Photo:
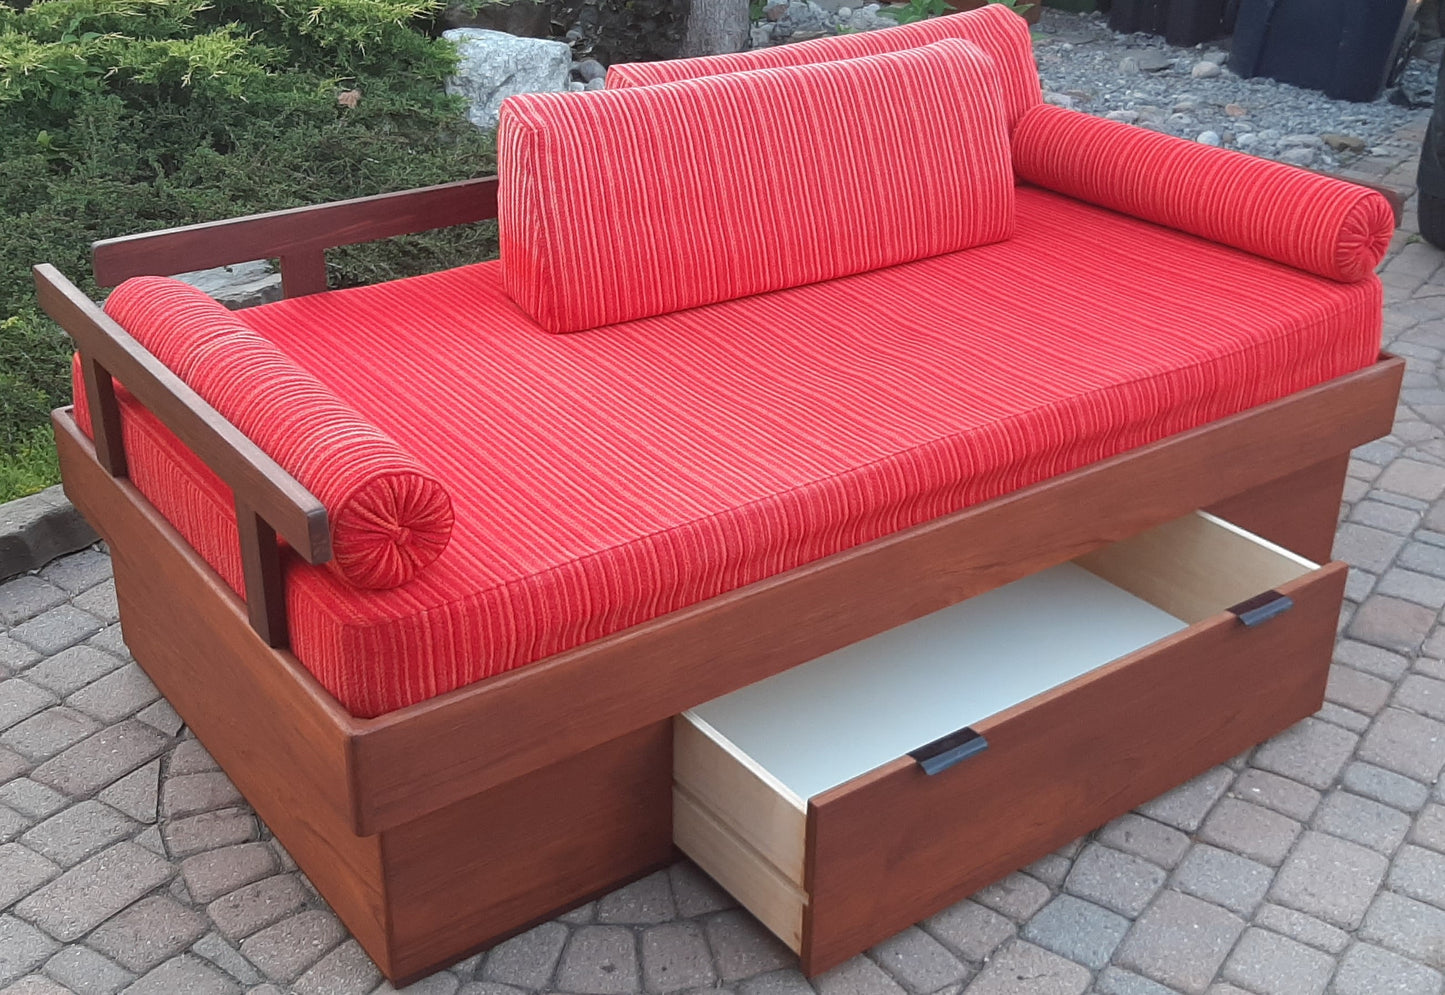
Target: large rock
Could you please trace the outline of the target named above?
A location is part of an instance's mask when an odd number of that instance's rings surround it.
[[[475,28],[457,28],[443,32],[443,37],[456,45],[459,57],[457,73],[447,84],[447,93],[462,96],[468,101],[468,118],[477,127],[487,129],[496,127],[501,103],[507,96],[529,92],[555,92],[567,90],[573,53],[565,42],[516,37],[507,33]]]
[[[177,274],[175,278],[195,287],[232,310],[275,302],[282,298],[281,275],[267,261],[252,261],[204,270]]]
[[[35,494],[0,505],[0,581],[19,574],[38,569],[57,557],[77,551],[97,541],[98,536],[66,498],[59,484]]]

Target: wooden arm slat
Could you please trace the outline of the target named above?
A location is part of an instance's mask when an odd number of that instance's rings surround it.
[[[323,563],[331,558],[328,514],[320,501],[129,334],[49,263],[33,267],[40,306],[74,339],[82,355],[112,374],[233,490],[235,496],[273,528],[309,563]],[[118,425],[105,430],[118,432]]]
[[[398,192],[272,212],[98,241],[92,245],[94,276],[100,286],[112,286],[137,275],[170,275],[254,260],[300,255],[330,248],[496,218],[497,212],[497,182],[494,176]]]

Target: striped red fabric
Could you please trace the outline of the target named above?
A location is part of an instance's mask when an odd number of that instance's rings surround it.
[[[499,227],[502,270],[509,295],[541,326],[552,332],[578,331],[888,266],[1009,237],[1013,223],[1013,179],[996,73],[990,60],[971,42],[952,39],[917,49],[832,63],[773,69],[615,91],[515,95],[502,104],[499,130]],[[878,93],[908,94],[879,112]]]
[[[989,4],[975,10],[924,20],[897,27],[840,35],[722,55],[644,63],[615,64],[608,69],[605,86],[609,89],[650,85],[744,71],[836,61],[921,47],[950,37],[974,42],[994,61],[1000,78],[1005,116],[1010,129],[1027,109],[1041,102],[1041,86],[1033,54],[1029,28],[1024,19],[1000,4]],[[873,95],[880,102],[908,100],[904,92],[890,91]]]
[[[753,581],[1368,365],[1380,347],[1380,282],[1340,283],[1030,187],[1020,187],[1015,238],[896,267],[568,336],[546,335],[509,304],[496,263],[279,302],[245,312],[250,324],[436,473],[453,496],[457,522],[447,551],[409,585],[389,591],[363,591],[289,556],[285,569],[293,648],[300,660],[353,714],[379,714],[529,663]],[[136,484],[234,587],[240,579],[228,492],[132,403],[125,402],[125,435]]]
[[[1394,233],[1394,217],[1388,201],[1376,191],[1286,165],[1041,103],[1025,115],[1013,132],[1014,166],[1020,178],[1071,197],[1206,238],[1336,280],[1355,281],[1367,278],[1382,260]]]
[[[138,277],[125,282],[110,295],[104,307],[127,331],[318,498],[329,512],[333,550],[332,569],[349,583],[364,588],[392,588],[406,583],[441,554],[448,544],[453,524],[451,503],[445,487],[397,444],[246,324],[244,320],[192,286],[164,277]]]

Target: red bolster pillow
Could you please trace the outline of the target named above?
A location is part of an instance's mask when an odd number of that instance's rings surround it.
[[[453,523],[451,500],[442,484],[396,443],[229,310],[191,286],[165,277],[136,277],[120,285],[107,300],[104,308],[138,341],[321,501],[330,518],[334,572],[356,587],[379,589],[401,586],[436,559],[448,545]]]
[[[1341,282],[1356,282],[1369,276],[1382,259],[1393,236],[1394,218],[1390,203],[1377,191],[1286,165],[1053,106],[1039,105],[1026,112],[1011,136],[1015,170],[1020,179],[1090,203],[1221,243]]]
[[[518,306],[549,332],[578,331],[872,270],[1009,238],[1014,227],[1014,185],[998,80],[992,61],[970,42],[953,39],[916,49],[850,60],[729,74],[660,85],[581,93],[532,93],[509,97],[501,106],[498,145],[500,257],[505,290]],[[879,94],[907,94],[906,98],[879,103]]]

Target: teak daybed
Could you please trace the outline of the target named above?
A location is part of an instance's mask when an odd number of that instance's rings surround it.
[[[116,288],[102,312],[50,266],[36,267],[41,302],[78,343],[76,403],[53,416],[67,491],[110,544],[126,640],[139,661],[389,977],[410,980],[674,859],[675,843],[754,911],[816,974],[1309,714],[1321,704],[1346,569],[1328,561],[1349,449],[1390,430],[1402,364],[1379,353],[1382,293],[1374,272],[1394,227],[1389,203],[1363,187],[1043,105],[1023,21],[995,6],[907,27],[713,59],[615,67],[604,92],[516,97],[503,108],[499,177],[97,243],[96,281]],[[499,216],[502,259],[374,286],[326,291],[326,247]],[[161,274],[279,256],[286,299],[235,314]]]

